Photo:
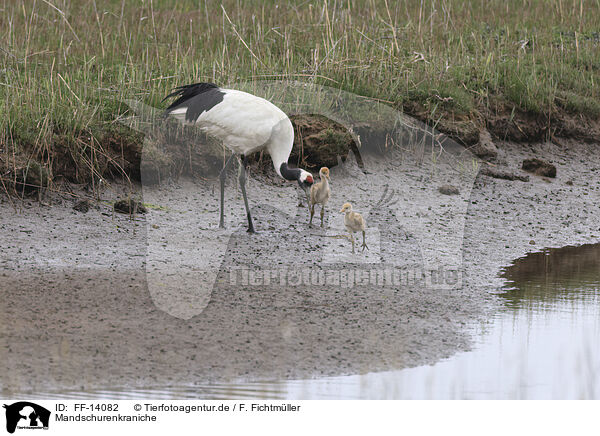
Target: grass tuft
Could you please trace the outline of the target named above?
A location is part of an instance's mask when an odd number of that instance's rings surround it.
[[[117,129],[115,119],[128,110],[119,102],[133,97],[155,107],[172,87],[199,80],[225,84],[255,79],[282,78],[311,81],[383,100],[405,108],[417,103],[429,119],[481,120],[481,114],[500,103],[510,110],[550,116],[562,112],[596,118],[600,117],[600,33],[600,3],[596,1],[498,0],[471,2],[460,0],[412,0],[393,3],[379,0],[283,2],[226,0],[222,2],[159,0],[144,1],[106,0],[20,2],[5,0],[0,7],[0,173],[3,177],[32,161],[49,171],[48,184],[59,174],[80,182],[92,183],[106,174],[132,173],[124,147],[140,147],[141,137]]]

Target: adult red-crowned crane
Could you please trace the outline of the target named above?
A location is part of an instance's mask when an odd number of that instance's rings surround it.
[[[220,173],[220,197],[221,201],[220,218],[220,227],[224,229],[224,189],[227,170],[235,155],[240,158],[239,181],[246,209],[248,222],[248,232],[255,233],[245,188],[247,160],[249,155],[258,151],[265,150],[269,153],[277,174],[287,180],[296,181],[306,194],[314,181],[311,173],[299,168],[289,168],[287,162],[293,147],[294,132],[291,122],[285,113],[271,102],[251,94],[237,90],[223,89],[212,83],[197,83],[178,87],[163,100],[173,97],[178,97],[166,110],[166,114],[173,116],[181,121],[194,124],[207,133],[221,140],[232,152]]]

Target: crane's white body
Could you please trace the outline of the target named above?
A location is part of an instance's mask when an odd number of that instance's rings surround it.
[[[314,181],[310,173],[300,168],[289,168],[287,162],[293,148],[294,134],[292,123],[284,112],[272,103],[260,97],[241,91],[221,88],[211,83],[198,83],[178,87],[165,98],[176,97],[175,101],[166,109],[166,113],[186,123],[194,124],[209,135],[221,140],[225,146],[232,151],[232,155],[227,161],[220,174],[221,190],[221,204],[220,227],[224,227],[224,191],[226,171],[234,155],[240,156],[240,171],[238,179],[243,196],[248,220],[248,231],[254,233],[253,225],[245,187],[247,157],[251,154],[265,149],[271,157],[276,173],[284,179],[297,182],[306,193]]]
[[[224,93],[223,101],[201,114],[193,123],[208,134],[221,140],[226,147],[236,154],[247,155],[266,149],[272,158],[275,171],[281,176],[280,167],[282,163],[287,161],[293,146],[294,131],[291,122],[285,113],[272,103],[262,98],[242,91],[219,88]],[[171,111],[171,115],[184,122],[186,118],[187,107],[182,107]]]

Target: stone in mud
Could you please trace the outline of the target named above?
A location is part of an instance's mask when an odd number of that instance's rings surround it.
[[[525,159],[522,164],[522,169],[528,172],[538,175],[552,178],[556,178],[556,169],[555,165],[543,160],[535,158]]]
[[[490,167],[485,167],[481,169],[480,174],[490,177],[494,178],[507,180],[512,181],[517,180],[525,182],[529,182],[529,176],[525,175],[521,175],[510,171],[501,170],[496,168]]]
[[[330,168],[335,167],[338,163],[338,158],[345,160],[349,152],[357,147],[351,134],[345,127],[325,117],[316,115],[299,115],[291,118],[295,131],[294,146],[290,158],[290,162],[300,162],[309,169],[316,169],[322,166],[326,166]]]
[[[482,159],[488,160],[495,159],[498,154],[498,150],[492,139],[490,134],[485,128],[479,132],[479,141],[471,150],[476,156]]]
[[[325,166],[332,168],[339,164],[340,160],[344,162],[351,151],[353,153],[359,167],[364,166],[356,143],[351,133],[342,125],[321,115],[301,114],[303,115],[292,115],[290,119],[294,127],[294,144],[289,161],[310,171],[313,170],[317,171],[320,167]],[[257,153],[249,156],[249,162],[258,162],[266,168],[271,167],[271,157],[266,153]]]
[[[82,201],[78,201],[73,207],[73,210],[83,213],[87,213],[89,211],[90,205],[88,201],[89,200],[80,200]]]
[[[132,214],[139,213],[143,214],[147,212],[147,210],[144,205],[140,202],[130,199],[128,200],[120,200],[115,203],[113,207],[115,212],[126,214]]]
[[[438,190],[441,194],[448,195],[458,195],[460,192],[458,188],[452,185],[446,184],[448,185],[443,185],[438,188]]]

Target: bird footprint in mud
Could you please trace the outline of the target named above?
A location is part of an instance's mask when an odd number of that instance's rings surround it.
[[[384,185],[384,189],[382,194],[378,201],[372,206],[369,215],[378,215],[381,210],[385,212],[389,212],[393,213],[392,206],[398,204],[398,198],[396,198],[396,194],[394,189],[390,189],[388,185]]]
[[[372,231],[378,233],[379,237],[379,257],[382,264],[398,266],[413,265],[422,265],[422,260],[421,251],[417,240],[405,230],[397,218],[396,213],[400,203],[395,190],[388,185],[384,185],[382,194],[375,204],[372,205],[367,216],[367,232]]]

